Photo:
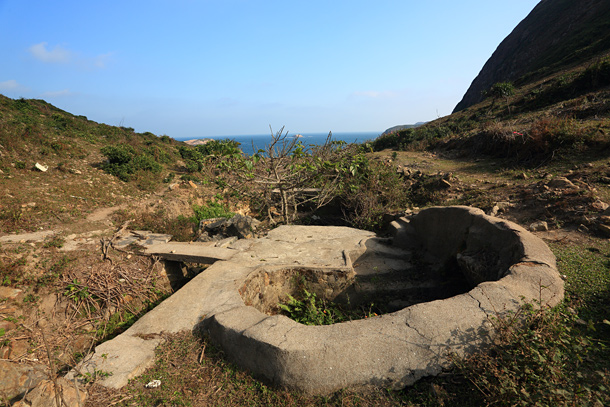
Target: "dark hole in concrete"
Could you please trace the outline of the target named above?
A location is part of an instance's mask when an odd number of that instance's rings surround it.
[[[443,265],[426,262],[409,252],[404,258],[392,258],[376,252],[366,252],[354,262],[353,268],[277,267],[262,267],[253,272],[241,287],[239,291],[245,303],[271,316],[280,312],[279,304],[288,302],[289,296],[300,297],[304,288],[324,301],[333,302],[346,311],[369,309],[382,313],[394,312],[415,304],[449,298],[467,292],[473,287],[467,280],[455,260]]]
[[[168,280],[173,292],[177,291],[190,281],[190,280],[210,266],[212,264],[192,263],[187,263],[178,261],[164,260],[163,264]]]

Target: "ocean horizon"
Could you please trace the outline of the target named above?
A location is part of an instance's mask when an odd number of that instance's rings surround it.
[[[260,134],[258,135],[244,135],[222,136],[214,136],[195,138],[196,139],[205,139],[222,140],[226,139],[233,140],[240,143],[240,149],[246,154],[250,155],[268,145],[272,138],[271,134]],[[343,141],[347,143],[361,143],[372,140],[379,136],[382,132],[332,132],[332,140],[339,141]],[[289,133],[288,138],[300,135],[300,141],[305,145],[322,145],[326,140],[328,133]],[[184,137],[175,139],[180,141],[193,140],[193,138],[188,138]]]

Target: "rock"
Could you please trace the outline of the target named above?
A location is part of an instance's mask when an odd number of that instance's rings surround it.
[[[236,236],[241,239],[245,239],[254,237],[254,234],[261,222],[249,216],[237,214],[231,219],[220,218],[201,221],[200,226],[201,235],[199,241],[221,240],[229,237]]]
[[[440,179],[438,183],[440,188],[447,189],[451,187],[452,186],[451,183],[444,179]]]
[[[609,207],[610,209],[610,205],[602,201],[598,200],[591,204],[591,207],[599,211],[606,211]]]
[[[27,340],[12,340],[9,349],[9,358],[14,360],[22,357],[27,354],[29,348],[29,344]]]
[[[513,206],[510,202],[497,202],[492,208],[489,212],[490,217],[491,216],[495,216],[499,213],[504,212],[509,208]]]
[[[570,180],[565,177],[558,177],[549,181],[547,185],[551,188],[558,189],[577,189],[577,186],[570,181]]]
[[[178,183],[173,183],[169,185],[169,190],[172,191],[179,188],[180,184]]]
[[[16,328],[17,326],[12,322],[6,320],[2,320],[1,322],[0,320],[0,330],[5,330],[3,331],[7,332]]]
[[[41,164],[37,163],[36,163],[34,167],[37,170],[42,172],[46,172],[48,170],[48,166],[45,166]]]
[[[32,365],[22,364],[0,359],[0,400],[5,399],[10,400],[22,396],[25,392],[29,391],[39,383],[47,378],[46,367],[40,364]]]
[[[78,388],[75,384],[70,382],[63,378],[58,378],[56,382],[60,392],[59,398],[60,402],[60,406],[56,402],[56,385],[50,380],[45,380],[41,382],[30,392],[26,395],[24,399],[14,405],[16,407],[74,407],[83,406],[88,394],[84,389]]]
[[[548,223],[544,221],[538,221],[540,222],[535,222],[530,225],[529,228],[532,231],[548,231]]]
[[[0,298],[7,299],[14,299],[23,291],[20,289],[2,286],[0,286]]]

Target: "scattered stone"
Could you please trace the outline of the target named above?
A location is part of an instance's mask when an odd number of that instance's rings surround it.
[[[249,216],[237,214],[231,219],[220,218],[208,220],[203,220],[200,225],[200,236],[197,241],[212,241],[225,239],[232,236],[236,236],[241,239],[253,238],[256,231],[261,222]]]
[[[504,212],[509,208],[513,206],[510,202],[506,202],[502,201],[504,202],[497,202],[492,208],[489,213],[490,216],[495,216],[499,213]]]
[[[536,232],[544,231],[548,231],[548,223],[544,221],[538,221],[540,222],[535,222],[530,225],[529,228],[532,231],[538,231]]]
[[[0,330],[5,330],[3,331],[7,332],[16,328],[18,326],[12,322],[6,320],[2,320],[1,322],[0,320]]]
[[[38,163],[36,163],[34,167],[37,170],[42,172],[46,172],[48,170],[48,166],[43,165]]]
[[[17,407],[62,407],[64,406],[71,407],[83,406],[88,394],[85,390],[80,388],[76,385],[63,378],[59,378],[55,380],[60,393],[59,399],[60,401],[60,406],[56,402],[56,385],[50,380],[45,380],[41,382],[30,392],[26,395],[24,399],[13,405]]]
[[[608,210],[606,209],[610,208],[610,205],[602,201],[598,200],[591,204],[591,207],[597,210],[602,212]]]
[[[0,400],[4,399],[9,400],[22,396],[26,392],[31,390],[39,383],[47,378],[46,368],[42,364],[30,365],[17,363],[5,360],[0,360]]]
[[[438,183],[440,188],[447,189],[451,187],[452,186],[450,182],[449,182],[445,179],[440,179]]]
[[[547,185],[551,188],[560,189],[575,189],[578,187],[570,181],[570,180],[565,177],[558,177],[549,181]]]
[[[180,185],[179,183],[173,183],[169,185],[169,190],[172,191],[178,189]]]
[[[14,288],[2,286],[0,286],[0,298],[9,299],[15,299],[19,294],[23,292],[21,289]]]
[[[161,386],[161,381],[159,380],[153,380],[145,385],[146,388],[156,388]]]
[[[75,175],[80,175],[83,173],[80,170],[76,169],[69,169],[69,172]]]
[[[16,360],[26,355],[29,349],[29,344],[27,340],[12,340],[8,348],[8,358],[11,359]]]

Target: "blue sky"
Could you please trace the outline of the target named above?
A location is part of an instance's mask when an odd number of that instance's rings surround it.
[[[39,98],[76,115],[112,125],[120,125],[182,139],[223,135],[268,134],[269,124],[275,129],[285,126],[289,133],[382,131],[391,126],[430,120],[449,114],[497,46],[535,6],[539,0],[439,0],[435,1],[385,0],[269,1],[239,0],[139,0],[61,1],[0,0],[0,93],[11,98]]]

